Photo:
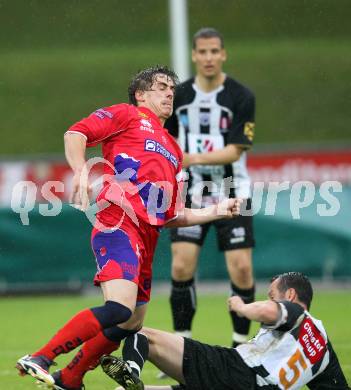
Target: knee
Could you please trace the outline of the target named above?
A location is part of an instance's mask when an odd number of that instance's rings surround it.
[[[246,266],[245,266],[238,268],[235,278],[231,277],[232,281],[241,288],[249,288],[252,286],[253,282],[253,276],[250,268]]]
[[[127,322],[121,325],[121,327],[122,327],[129,330],[130,331],[138,332],[142,327],[143,325],[143,319],[135,316],[136,315],[134,315],[130,317],[130,318]]]
[[[172,262],[172,278],[178,281],[184,281],[188,280],[192,278],[194,273],[194,267],[192,263],[192,261],[190,261],[179,255],[173,257]]]
[[[103,330],[103,334],[104,334],[106,338],[117,343],[118,343],[122,340],[136,333],[138,331],[134,330],[122,329],[123,328],[116,326],[114,326]]]
[[[157,330],[151,328],[143,327],[137,332],[143,334],[147,339],[150,347],[156,343],[158,337],[157,332]]]
[[[106,301],[105,306],[110,315],[112,322],[113,320],[116,324],[119,323],[123,323],[127,321],[131,318],[132,314],[131,310],[127,307],[117,302],[113,301]]]
[[[238,276],[238,278],[244,281],[251,279],[252,275],[252,269],[251,264],[250,264],[247,262],[238,262],[237,270]]]
[[[185,280],[188,273],[186,267],[185,268],[184,264],[177,263],[173,263],[172,266],[172,275],[173,279],[178,280]]]
[[[117,302],[113,301],[106,301],[104,306],[93,308],[91,310],[104,329],[114,326],[118,324],[123,323],[129,320],[132,315],[131,310],[127,307]]]

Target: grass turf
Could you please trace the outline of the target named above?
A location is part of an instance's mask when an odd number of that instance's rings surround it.
[[[86,307],[97,305],[102,301],[99,297],[73,297],[69,296],[59,297],[49,296],[42,297],[1,298],[0,303],[0,311],[2,315],[0,338],[0,379],[1,389],[12,390],[28,390],[36,388],[31,377],[19,378],[14,367],[16,359],[39,348],[72,314]],[[349,382],[351,381],[351,331],[349,323],[351,308],[350,292],[332,291],[316,291],[311,313],[316,317],[322,319],[334,346]],[[194,322],[193,336],[197,339],[212,344],[230,345],[231,329],[229,317],[226,313],[226,295],[201,295],[198,299],[198,312]],[[159,296],[155,295],[150,305],[145,325],[166,330],[171,330],[171,319],[167,296],[163,295]],[[106,390],[115,388],[114,383],[98,369],[88,373],[85,379],[85,383],[88,390]],[[144,367],[143,376],[145,383],[154,384],[163,384],[166,382],[155,379],[158,370],[149,363]],[[71,354],[57,359],[60,367],[71,358]],[[257,323],[252,327],[251,334],[255,333],[257,329]]]

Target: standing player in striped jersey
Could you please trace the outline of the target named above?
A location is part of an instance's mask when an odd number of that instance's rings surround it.
[[[261,329],[253,339],[235,348],[212,346],[173,334],[153,329],[143,328],[141,332],[133,336],[136,340],[132,343],[127,339],[122,355],[127,362],[109,355],[101,359],[102,367],[107,374],[119,383],[130,383],[124,389],[167,390],[185,389],[198,390],[299,390],[305,385],[312,390],[349,390],[347,382],[322,322],[311,315],[308,311],[312,302],[313,290],[310,282],[306,276],[297,272],[289,272],[274,277],[271,282],[268,294],[269,300],[246,304],[239,296],[234,296],[229,299],[229,308],[239,315],[261,323]],[[137,376],[124,377],[124,382],[120,381],[122,372],[127,372],[128,367],[142,366],[142,361],[134,346],[139,344],[148,340],[149,346],[148,359],[159,368],[181,384],[173,386],[144,386]]]
[[[248,209],[251,203],[250,179],[246,168],[246,151],[252,146],[255,109],[255,98],[250,90],[224,73],[222,67],[226,59],[226,55],[221,34],[213,28],[203,28],[194,35],[193,42],[192,59],[196,67],[196,76],[177,86],[173,115],[167,120],[165,125],[178,141],[184,153],[183,167],[187,168],[188,180],[186,207],[204,207],[217,202],[224,195],[231,197],[238,196],[247,200]],[[175,332],[184,336],[191,337],[192,321],[196,311],[196,294],[194,278],[199,254],[210,225],[206,225],[171,229],[172,251],[172,285],[170,301]],[[254,243],[252,216],[241,216],[235,220],[214,222],[219,249],[224,252],[233,295],[238,295],[247,303],[254,302],[254,284],[252,264],[252,250]],[[234,347],[245,341],[249,332],[250,320],[239,317],[235,312],[230,311],[233,328],[232,342]]]

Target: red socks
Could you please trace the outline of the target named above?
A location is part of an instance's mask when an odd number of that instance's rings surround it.
[[[99,358],[104,354],[109,354],[119,347],[119,343],[110,340],[105,337],[102,331],[102,327],[90,309],[87,309],[80,312],[76,315],[63,326],[45,346],[33,354],[33,356],[43,355],[53,361],[60,354],[70,352],[78,346],[82,344],[84,345],[75,356],[69,365],[61,371],[61,379],[63,383],[70,387],[77,388],[81,386],[83,377],[86,372],[95,368],[99,363]]]
[[[70,364],[61,371],[61,379],[63,383],[69,387],[76,388],[80,388],[82,383],[83,377],[88,370],[93,370],[99,364],[99,360],[102,355],[110,353],[119,348],[119,343],[110,340],[106,338],[102,331],[96,337],[92,338],[84,343],[83,346],[73,359]]]
[[[102,329],[100,324],[90,309],[87,309],[80,312],[67,322],[45,346],[33,354],[33,356],[43,355],[53,361],[55,357],[63,353],[68,353],[84,342],[96,336]]]

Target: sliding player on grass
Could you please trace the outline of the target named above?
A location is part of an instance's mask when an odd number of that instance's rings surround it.
[[[312,302],[313,292],[311,284],[307,277],[298,272],[289,272],[274,277],[271,282],[268,294],[269,300],[246,304],[238,295],[228,299],[229,309],[235,311],[238,315],[261,323],[261,327],[257,335],[248,342],[234,348],[212,346],[174,334],[153,329],[143,328],[141,332],[126,339],[123,354],[124,360],[111,356],[106,356],[101,359],[102,370],[128,390],[174,390],[178,389],[199,390],[297,390],[306,385],[312,390],[349,390],[346,380],[322,322],[311,315],[308,311]],[[173,386],[144,386],[139,377],[139,373],[146,357],[161,370],[181,384]]]

